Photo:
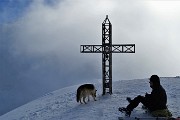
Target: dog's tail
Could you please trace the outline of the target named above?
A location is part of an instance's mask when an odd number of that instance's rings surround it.
[[[76,96],[76,100],[78,103],[80,99],[80,95],[81,91],[78,87]]]

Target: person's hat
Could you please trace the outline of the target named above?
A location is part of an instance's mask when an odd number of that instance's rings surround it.
[[[160,78],[156,75],[152,75],[150,78],[150,82],[151,82],[155,85],[160,85]]]

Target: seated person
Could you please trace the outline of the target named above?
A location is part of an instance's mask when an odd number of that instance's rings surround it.
[[[144,96],[138,95],[140,96],[135,97],[132,101],[131,98],[127,98],[127,99],[129,103],[129,104],[126,108],[122,107],[119,108],[120,113],[121,112],[125,112],[126,116],[130,116],[132,111],[133,111],[133,109],[137,107],[140,104],[138,103],[142,103],[144,107],[145,106],[151,113],[154,113],[154,116],[169,117],[171,116],[170,112],[168,110],[166,105],[167,103],[167,97],[165,89],[161,86],[159,77],[156,75],[152,75],[150,79],[149,80],[150,86],[152,89],[152,90],[151,94],[146,93],[146,95]],[[157,111],[160,111],[158,114]]]

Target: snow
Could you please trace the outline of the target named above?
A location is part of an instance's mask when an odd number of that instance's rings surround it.
[[[40,98],[18,108],[4,115],[0,116],[0,120],[72,120],[70,119],[77,120],[116,120],[120,117],[125,116],[117,110],[120,107],[124,107],[129,103],[126,101],[126,97],[134,98],[138,95],[143,95],[147,92],[150,93],[151,89],[149,86],[148,79],[138,79],[134,80],[130,80],[118,81],[113,82],[113,95],[106,95],[102,96],[102,88],[101,84],[95,84],[97,90],[97,101],[95,101],[91,98],[87,104],[81,104],[76,102],[76,89],[80,86],[78,85],[69,87],[58,90],[45,95]],[[180,78],[178,77],[168,77],[166,78],[161,78],[161,84],[166,90],[168,98],[168,108],[172,113],[174,117],[180,116]],[[142,109],[140,104],[132,113],[131,117],[146,117],[150,115]]]

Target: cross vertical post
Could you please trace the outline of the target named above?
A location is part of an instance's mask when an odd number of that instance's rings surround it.
[[[112,25],[108,18],[108,16],[106,16],[106,18],[102,24],[102,50],[103,48],[102,57],[102,76],[103,90],[103,94],[104,96],[107,90],[108,92],[108,93],[112,94],[112,54],[111,50],[112,42]]]
[[[135,53],[135,44],[112,44],[112,25],[109,19],[108,18],[108,14],[102,24],[102,45],[81,45],[80,48],[80,52],[83,53],[102,53],[102,79],[103,93],[101,94],[105,95],[107,93],[112,94],[112,53]]]

